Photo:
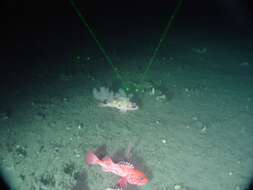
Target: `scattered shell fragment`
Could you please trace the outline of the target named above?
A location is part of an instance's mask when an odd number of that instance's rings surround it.
[[[205,47],[201,48],[192,48],[192,51],[199,54],[203,54],[207,52],[207,48]]]
[[[201,130],[201,133],[206,133],[207,131],[207,127],[205,126],[203,126]]]
[[[150,92],[150,95],[155,95],[155,88],[153,86]]]
[[[174,186],[174,190],[189,190],[189,188],[188,188],[183,184],[177,184],[175,185]]]
[[[161,101],[166,100],[166,95],[162,94],[164,95],[160,95],[156,97],[157,102],[158,101]]]
[[[174,190],[181,190],[181,185],[177,184],[174,186]]]
[[[157,120],[154,122],[158,125],[162,123],[158,120]]]
[[[249,63],[247,62],[244,62],[240,63],[240,66],[249,66]]]

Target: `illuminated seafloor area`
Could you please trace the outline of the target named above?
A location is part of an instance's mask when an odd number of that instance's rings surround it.
[[[99,166],[88,167],[85,163],[85,155],[89,150],[106,149],[106,154],[116,159],[124,156],[131,151],[131,160],[136,168],[140,168],[150,178],[150,182],[142,187],[130,186],[126,189],[155,190],[248,190],[253,173],[253,45],[252,39],[241,31],[207,23],[203,28],[200,23],[175,21],[149,70],[143,75],[154,48],[160,37],[163,20],[146,18],[145,24],[142,19],[132,19],[136,23],[129,29],[132,20],[114,20],[106,24],[107,28],[102,30],[104,21],[96,22],[96,31],[116,68],[119,76],[100,52],[89,35],[83,39],[82,34],[86,32],[79,22],[78,17],[74,17],[75,23],[72,29],[68,28],[64,35],[57,32],[48,34],[48,38],[55,40],[25,46],[25,40],[18,42],[28,50],[21,49],[22,53],[17,53],[15,60],[21,63],[15,65],[16,70],[7,65],[8,74],[2,76],[2,87],[0,103],[0,162],[1,176],[11,190],[102,190],[115,187],[119,177],[110,173],[103,172]],[[132,95],[131,100],[139,106],[138,110],[124,113],[114,108],[97,106],[100,102],[91,94],[94,88],[98,89],[102,86],[115,92],[126,87]],[[122,27],[127,27],[129,31],[126,37]],[[70,33],[72,37],[62,41],[62,36],[68,37]],[[13,60],[10,55],[4,61]]]

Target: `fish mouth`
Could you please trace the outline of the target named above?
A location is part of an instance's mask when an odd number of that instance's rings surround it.
[[[139,108],[137,104],[136,103],[132,103],[131,107],[133,110],[137,110]]]
[[[147,184],[149,181],[147,178],[142,178],[138,183],[138,185],[142,186]]]
[[[131,107],[127,108],[127,110],[132,111],[138,110],[138,106],[134,107]]]

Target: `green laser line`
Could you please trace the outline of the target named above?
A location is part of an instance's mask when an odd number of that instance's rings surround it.
[[[113,63],[111,59],[108,55],[103,47],[97,38],[95,34],[91,28],[88,24],[78,8],[77,7],[75,3],[74,4],[74,0],[70,0],[70,2],[74,9],[76,13],[84,25],[88,30],[93,39],[96,43],[99,49],[102,53],[104,56],[106,60],[110,65],[115,73],[117,78],[120,80],[124,89],[128,89],[126,87],[123,79],[118,71],[118,69],[116,67]]]
[[[140,83],[143,82],[144,79],[147,73],[150,69],[150,68],[154,61],[156,56],[157,56],[157,53],[160,48],[162,43],[167,35],[168,31],[171,26],[176,15],[179,9],[182,4],[182,1],[184,0],[179,0],[176,7],[169,20],[168,23],[165,28],[157,45],[153,52],[153,53],[149,61],[149,63],[144,72],[140,80]]]

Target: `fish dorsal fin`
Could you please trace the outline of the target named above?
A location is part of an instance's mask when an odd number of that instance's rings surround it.
[[[105,157],[101,160],[108,163],[113,163],[112,159],[108,156]]]
[[[125,161],[121,161],[116,164],[128,166],[132,168],[134,168],[133,164],[130,163]]]

